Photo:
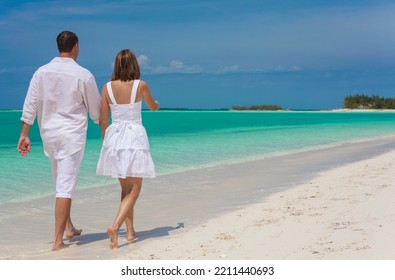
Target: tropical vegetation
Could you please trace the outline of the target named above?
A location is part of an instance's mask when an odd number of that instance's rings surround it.
[[[347,109],[395,109],[395,98],[386,98],[380,97],[376,95],[369,96],[362,94],[357,94],[355,95],[351,95],[344,98],[344,105],[343,107]]]

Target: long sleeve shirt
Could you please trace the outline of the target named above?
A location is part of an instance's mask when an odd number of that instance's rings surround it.
[[[94,76],[89,71],[78,64],[71,58],[56,57],[49,63],[39,68],[34,74],[31,80],[24,103],[21,120],[31,126],[37,116],[40,132],[44,147],[44,151],[47,156],[57,159],[62,159],[84,149],[86,141],[87,125],[88,121],[87,116],[88,111],[92,120],[97,124],[99,121],[100,113],[101,99]]]

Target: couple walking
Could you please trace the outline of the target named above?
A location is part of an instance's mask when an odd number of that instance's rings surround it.
[[[37,118],[45,154],[50,159],[53,177],[56,186],[55,221],[55,229],[52,250],[56,251],[67,246],[63,241],[64,234],[69,239],[82,233],[73,224],[70,217],[71,205],[77,177],[83,156],[86,141],[87,125],[87,112],[95,123],[100,125],[102,133],[103,143],[97,167],[97,175],[110,176],[119,180],[122,190],[120,206],[112,226],[107,229],[110,240],[110,248],[118,248],[118,230],[125,221],[128,241],[136,239],[133,224],[133,209],[142,187],[143,178],[151,178],[155,176],[155,168],[150,154],[148,138],[140,116],[143,99],[150,110],[157,110],[160,104],[152,98],[148,84],[140,79],[140,69],[134,53],[129,50],[122,50],[116,55],[111,81],[104,85],[100,96],[94,76],[86,69],[76,63],[79,52],[79,39],[73,32],[63,31],[57,37],[57,44],[60,55],[47,64],[39,68],[32,77],[25,100],[21,119],[22,126],[17,148],[20,154],[25,157],[31,148],[29,132],[31,126]],[[110,112],[112,117],[112,122],[109,126]]]

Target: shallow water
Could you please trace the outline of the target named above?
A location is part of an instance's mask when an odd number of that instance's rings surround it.
[[[395,112],[332,112],[314,111],[260,112],[210,111],[161,111],[155,112],[143,111],[143,122],[149,137],[153,159],[159,176],[187,170],[192,170],[229,163],[248,161],[259,158],[274,158],[281,155],[345,142],[378,137],[395,133]],[[0,204],[28,200],[54,194],[49,162],[44,155],[38,129],[36,124],[31,128],[32,151],[27,158],[23,158],[17,153],[16,148],[20,127],[20,111],[0,111],[0,127],[3,132],[0,136]],[[95,170],[101,146],[101,140],[99,127],[90,122],[84,159],[78,179],[78,189],[85,189],[114,183],[114,179],[95,176]]]

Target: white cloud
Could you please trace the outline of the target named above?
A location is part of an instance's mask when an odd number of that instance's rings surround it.
[[[240,69],[239,65],[231,65],[233,66],[228,66],[220,67],[219,70],[216,71],[217,74],[221,74],[232,73],[239,72],[240,70]]]
[[[141,70],[147,73],[152,74],[184,73],[189,74],[204,73],[208,74],[219,75],[233,73],[255,73],[259,72],[264,73],[289,72],[298,72],[303,71],[301,67],[296,65],[290,66],[279,66],[271,68],[255,68],[253,69],[243,68],[238,65],[220,66],[210,69],[205,69],[199,66],[195,65],[194,66],[186,65],[183,61],[175,59],[171,60],[168,65],[153,65],[150,58],[146,55],[142,54],[137,57]]]
[[[185,66],[183,62],[181,61],[176,60],[172,60],[170,63],[170,69],[174,69],[175,70],[179,69],[183,69]]]
[[[185,73],[195,73],[202,72],[202,69],[198,66],[192,66],[186,65],[181,61],[177,60],[173,60],[170,62],[169,69],[171,71],[177,72],[179,71]]]
[[[295,66],[279,66],[275,68],[273,70],[267,71],[270,72],[297,72],[302,71],[302,68],[298,66],[294,65]]]
[[[186,65],[183,61],[177,60],[176,59],[169,61],[171,62],[167,65],[151,65],[151,61],[148,56],[147,56],[143,54],[137,57],[138,62],[139,62],[140,67],[144,72],[144,70],[149,73],[159,74],[174,73],[198,73],[202,72],[202,69],[198,66],[192,66]]]
[[[139,61],[140,68],[145,69],[151,69],[150,62],[150,58],[149,60],[148,56],[142,54],[137,57],[138,63]]]

